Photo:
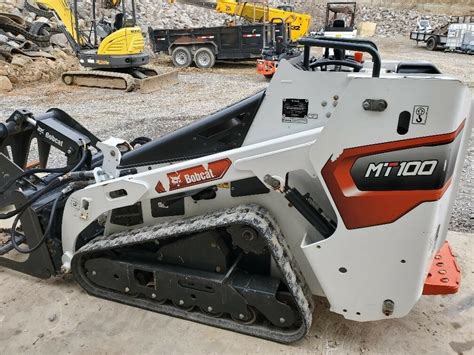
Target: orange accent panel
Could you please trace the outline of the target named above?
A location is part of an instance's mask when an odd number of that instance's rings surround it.
[[[158,191],[156,192],[161,193],[166,192],[166,191],[161,181],[158,181],[157,186],[156,184],[155,191]]]
[[[446,240],[444,244],[440,249],[434,258],[431,267],[424,285],[423,295],[431,295],[454,294],[459,290],[461,278],[461,274],[460,269],[453,254],[448,242]]]
[[[417,206],[424,202],[435,201],[440,199],[451,184],[451,177],[441,189],[428,190],[382,191],[360,191],[356,186],[351,175],[350,170],[357,159],[364,156],[424,146],[446,144],[454,141],[464,127],[465,121],[463,121],[456,131],[446,134],[411,139],[345,149],[341,155],[334,161],[328,160],[321,172],[325,182],[347,228],[352,229],[392,223]]]

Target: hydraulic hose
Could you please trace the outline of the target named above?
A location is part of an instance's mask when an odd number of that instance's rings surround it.
[[[52,226],[53,225],[58,203],[65,194],[67,189],[64,189],[56,198],[53,203],[50,216],[48,222],[47,226],[43,235],[40,240],[36,245],[32,247],[27,249],[23,249],[18,246],[16,238],[17,236],[16,228],[19,221],[21,217],[26,210],[26,208],[21,211],[16,217],[13,223],[11,230],[11,242],[13,247],[16,251],[20,253],[27,254],[31,253],[38,249],[44,242],[46,238],[50,233]]]
[[[47,237],[51,232],[52,227],[54,223],[56,214],[58,209],[58,204],[64,196],[73,191],[85,187],[90,183],[82,181],[78,181],[70,184],[60,192],[60,193],[55,199],[52,205],[50,214],[47,225],[42,237],[37,244],[33,247],[25,249],[19,248],[18,240],[21,243],[27,240],[25,236],[16,232],[16,228],[19,221],[21,217],[26,210],[26,208],[22,209],[19,214],[15,217],[11,230],[11,245],[17,252],[25,254],[31,253],[37,250],[45,241]],[[77,174],[76,176],[82,179],[87,179],[93,176],[93,174]]]
[[[56,180],[52,180],[45,188],[33,194],[31,198],[22,206],[14,210],[4,214],[0,214],[0,219],[8,219],[18,214],[24,212],[22,211],[30,206],[42,196],[48,192],[69,181],[71,178],[66,175],[75,172],[82,167],[85,162],[87,158],[87,148],[85,145],[80,160],[70,171],[62,173]]]
[[[33,175],[39,173],[66,173],[68,168],[69,167],[65,167],[63,168],[53,168],[35,169],[29,170],[24,172],[18,176],[16,178],[12,179],[5,184],[3,186],[0,190],[0,193],[5,193],[13,184],[19,180],[28,176]]]
[[[60,177],[68,172],[75,171],[81,167],[84,163],[87,156],[86,146],[84,144],[80,162],[69,171],[69,167],[57,168],[50,168],[32,169],[24,172],[15,178],[9,181],[0,189],[0,193],[5,193],[13,184],[19,180],[28,176],[33,175],[39,173],[61,173]]]

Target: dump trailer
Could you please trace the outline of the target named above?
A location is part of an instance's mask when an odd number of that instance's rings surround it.
[[[117,138],[101,139],[65,112],[54,108],[40,114],[18,108],[0,126],[0,190],[6,197],[0,206],[0,219],[7,220],[0,248],[0,266],[45,279],[69,273],[89,294],[112,301],[287,344],[303,338],[320,318],[314,312],[313,294],[326,297],[333,312],[359,322],[387,320],[406,316],[423,295],[455,293],[460,286],[459,269],[445,239],[471,133],[473,116],[472,95],[468,87],[456,78],[443,74],[431,63],[398,61],[382,62],[376,47],[369,41],[328,39],[323,37],[301,39],[304,55],[282,62],[267,88],[172,133],[153,140],[142,137],[131,142]],[[311,47],[365,52],[372,59],[359,64],[350,58],[311,58]],[[47,167],[51,146],[61,150],[67,161],[64,167]],[[27,168],[32,155],[39,158],[39,168]],[[32,138],[38,140],[38,151],[29,151]],[[164,328],[157,336],[167,336]]]
[[[162,52],[171,55],[174,65],[178,67],[187,67],[194,62],[198,68],[210,68],[214,66],[216,60],[242,60],[256,58],[260,58],[264,47],[265,30],[266,26],[272,26],[278,31],[284,31],[284,24],[274,24],[270,25],[258,24],[251,24],[251,25],[208,27],[184,29],[155,29],[149,28],[149,37],[154,52]]]

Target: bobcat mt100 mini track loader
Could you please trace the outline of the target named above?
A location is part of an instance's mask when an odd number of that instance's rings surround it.
[[[150,310],[288,344],[306,336],[313,318],[313,294],[327,297],[332,311],[352,320],[365,321],[405,317],[423,293],[456,292],[460,275],[446,271],[456,262],[445,252],[443,281],[429,276],[433,256],[443,252],[447,229],[472,125],[472,99],[469,89],[458,80],[440,73],[433,65],[425,62],[382,62],[375,46],[368,41],[304,38],[304,55],[282,63],[267,89],[156,140],[138,139],[131,143],[115,137],[102,141],[64,112],[54,108],[38,116],[26,110],[16,110],[0,127],[0,175],[2,219],[10,218],[1,250],[0,266],[43,278],[71,272],[79,284],[92,295]],[[366,52],[373,62],[358,63],[352,59],[310,58],[311,47],[319,47]],[[63,151],[68,160],[65,168],[46,168],[51,146]],[[31,139],[38,140],[39,168],[26,168]],[[28,259],[22,262],[15,259],[16,253],[29,253]]]

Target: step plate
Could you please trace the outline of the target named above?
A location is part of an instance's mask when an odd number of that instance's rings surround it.
[[[457,292],[460,286],[461,276],[460,269],[453,254],[448,242],[446,240],[444,244],[436,254],[433,260],[431,267],[424,285],[423,295],[434,295],[453,294]]]

